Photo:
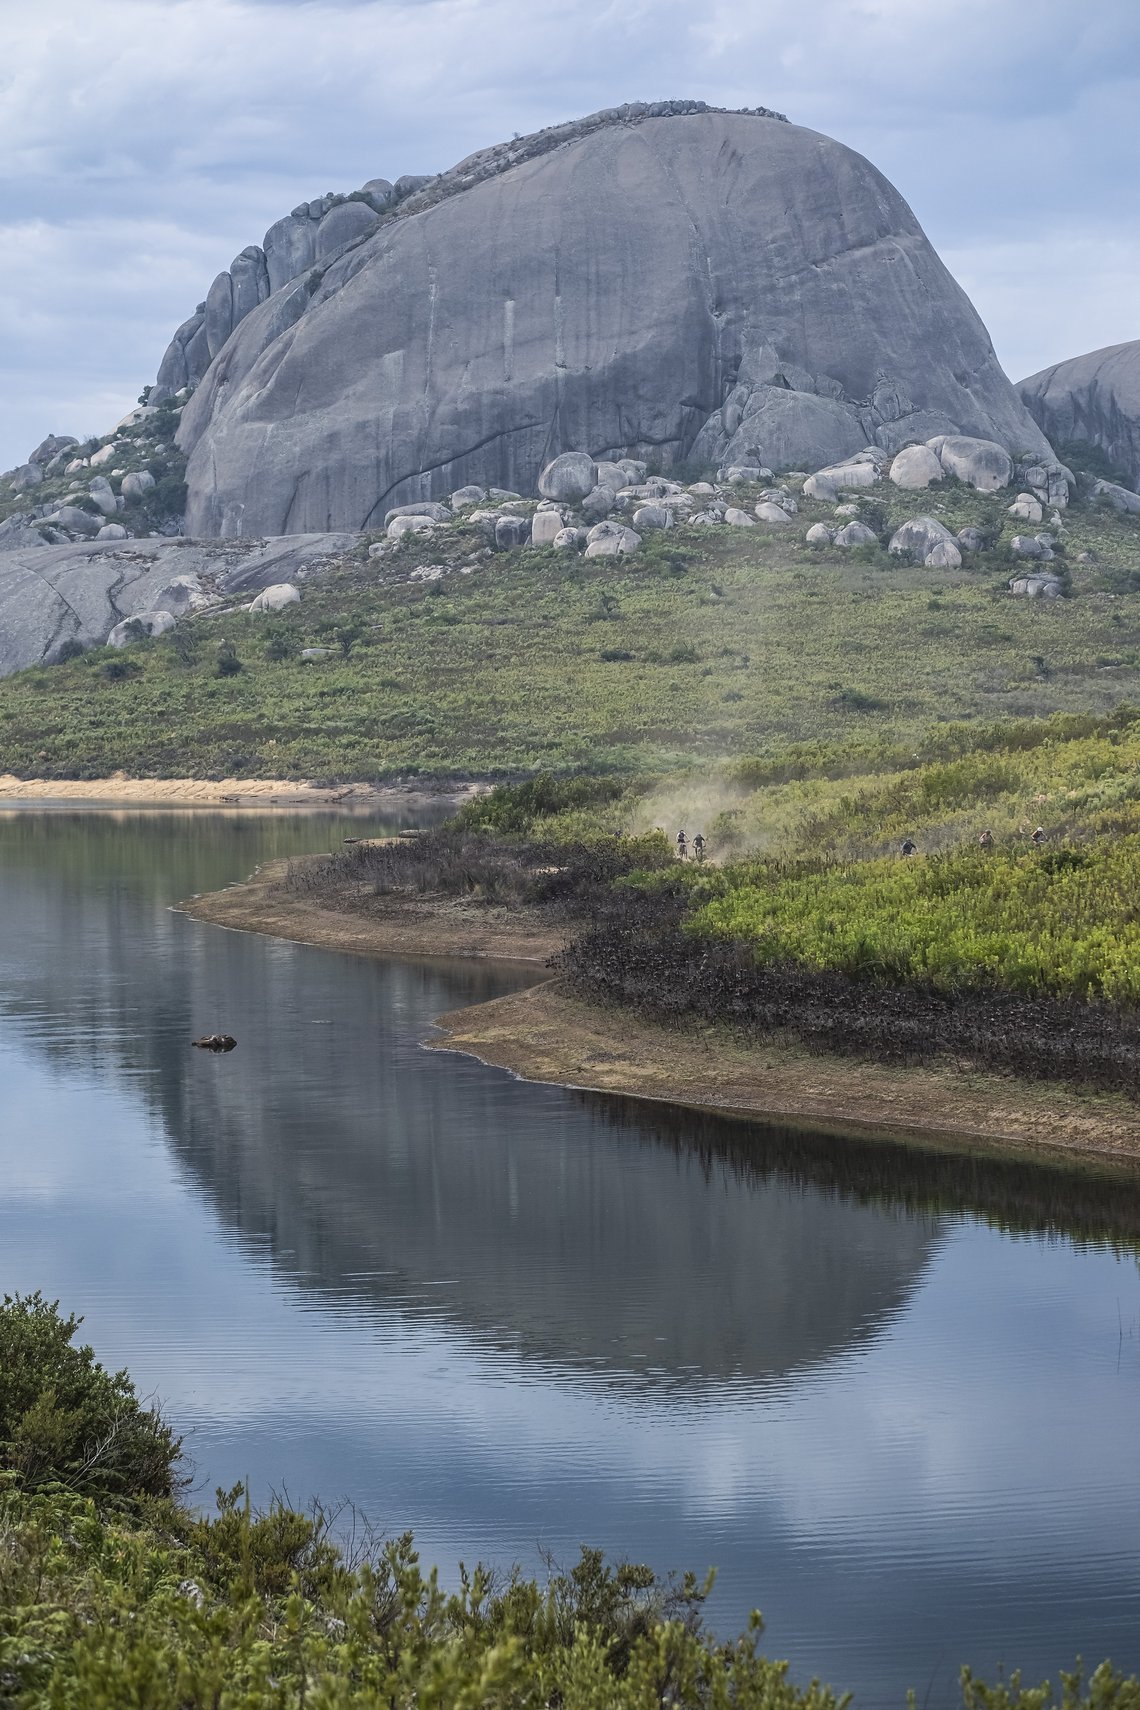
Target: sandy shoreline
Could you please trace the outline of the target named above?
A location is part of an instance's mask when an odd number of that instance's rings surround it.
[[[82,801],[163,805],[322,806],[340,805],[365,807],[412,800],[461,800],[472,791],[470,786],[434,792],[421,786],[403,785],[375,786],[360,784],[327,787],[296,780],[235,779],[217,780],[190,779],[139,779],[120,774],[97,780],[20,779],[10,774],[0,775],[0,801]]]
[[[443,899],[381,901],[364,914],[323,907],[279,889],[287,862],[270,863],[247,882],[182,904],[184,911],[204,921],[359,954],[440,958],[477,957],[535,963],[536,983],[519,992],[438,1018],[445,1035],[426,1042],[430,1048],[462,1051],[526,1079],[852,1134],[920,1140],[962,1152],[1015,1152],[1140,1167],[1140,1112],[1123,1098],[1013,1079],[954,1063],[899,1067],[809,1053],[795,1040],[747,1040],[714,1027],[666,1028],[624,1010],[600,1010],[572,998],[542,967],[562,943],[562,936],[507,910],[488,910]]]
[[[265,864],[246,882],[180,903],[179,910],[196,918],[233,929],[251,931],[336,950],[381,956],[447,958],[485,958],[536,963],[539,968],[563,946],[563,938],[509,910],[472,906],[445,899],[379,901],[366,913],[329,908],[279,888],[290,863],[283,860]]]

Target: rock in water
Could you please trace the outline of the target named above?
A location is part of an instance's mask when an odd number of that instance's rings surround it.
[[[530,138],[411,191],[346,249],[235,314],[235,284],[218,285],[203,311],[213,361],[182,416],[178,443],[189,453],[187,533],[218,537],[377,526],[391,506],[424,498],[425,477],[439,498],[469,482],[533,493],[540,470],[570,451],[621,463],[626,455],[764,469],[842,464],[873,442],[889,451],[939,434],[983,437],[1054,465],[1052,453],[1001,371],[984,328],[898,194],[866,160],[838,143],[767,115],[714,112],[675,102],[662,115],[625,108]]]
[[[1140,486],[1140,340],[1108,347],[1061,362],[1021,381],[1017,389],[1031,415],[1052,441],[1084,441],[1101,448],[1121,472],[1128,474],[1133,484]]]

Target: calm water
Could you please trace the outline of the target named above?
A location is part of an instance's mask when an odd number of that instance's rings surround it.
[[[262,857],[335,844],[347,826],[331,817],[53,811],[0,815],[0,1286],[44,1291],[87,1315],[86,1335],[185,1428],[201,1494],[248,1476],[257,1494],[348,1496],[387,1530],[414,1529],[428,1560],[538,1564],[542,1549],[569,1563],[583,1540],[666,1567],[719,1568],[714,1617],[725,1630],[764,1610],[768,1649],[872,1703],[901,1705],[908,1685],[934,1706],[951,1702],[958,1663],[1053,1674],[1081,1654],[1140,1670],[1140,1191],[1128,1184],[1004,1163],[959,1163],[887,1145],[829,1140],[521,1084],[462,1058],[419,1049],[435,1014],[534,977],[520,970],[359,960],[200,925],[169,910],[179,897],[242,877]],[[219,1059],[188,1049],[196,1032],[230,1029],[240,1049]]]

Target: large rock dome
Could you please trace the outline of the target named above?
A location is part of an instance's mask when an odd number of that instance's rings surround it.
[[[190,456],[187,531],[200,536],[369,528],[391,507],[476,482],[532,491],[541,466],[563,451],[658,457],[663,464],[759,460],[773,468],[820,467],[876,442],[889,450],[945,432],[998,440],[1013,453],[1049,457],[1047,443],[1003,374],[983,325],[897,192],[863,157],[824,136],[761,113],[722,113],[675,103],[618,110],[486,152],[358,222],[331,255],[272,289],[272,273],[242,298],[241,317],[218,348],[184,414],[178,440]],[[215,345],[241,292],[231,280],[210,338]],[[255,249],[242,266],[261,277]]]
[[[1083,441],[1100,448],[1120,470],[1128,475],[1133,486],[1140,486],[1140,340],[1103,348],[1056,364],[1020,382],[1018,390],[1025,405],[1049,438],[1058,441]]]

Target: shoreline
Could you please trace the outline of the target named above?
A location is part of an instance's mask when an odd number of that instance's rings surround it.
[[[445,1036],[425,1041],[427,1048],[465,1053],[523,1079],[594,1093],[622,1096],[835,1134],[915,1143],[966,1155],[1015,1153],[1044,1160],[1125,1165],[1140,1171],[1140,1115],[1124,1099],[1110,1094],[1082,1094],[1058,1084],[1020,1081],[954,1062],[890,1065],[809,1051],[793,1037],[750,1038],[710,1026],[665,1027],[630,1010],[595,1008],[573,997],[556,978],[518,992],[437,1017]]]
[[[358,783],[335,786],[317,785],[304,780],[160,778],[136,778],[118,772],[106,778],[89,780],[21,779],[12,774],[0,774],[0,805],[58,801],[85,801],[115,805],[229,806],[258,807],[350,806],[359,808],[416,801],[460,802],[479,788],[475,785],[459,785],[437,789],[417,783],[377,785]]]
[[[968,1155],[989,1152],[1140,1168],[1140,1111],[1119,1095],[1077,1092],[1061,1084],[1023,1081],[950,1061],[900,1066],[810,1052],[793,1037],[750,1039],[710,1026],[664,1027],[629,1010],[594,1008],[571,996],[543,967],[568,936],[513,913],[439,899],[379,901],[369,913],[325,908],[279,889],[287,861],[269,863],[248,880],[180,904],[181,911],[208,923],[356,954],[441,959],[471,958],[530,964],[538,977],[522,990],[436,1018],[442,1034],[425,1040],[426,1048],[461,1052],[522,1079],[836,1133],[919,1143]]]
[[[220,891],[190,898],[177,905],[179,911],[197,919],[234,930],[249,931],[324,948],[358,954],[455,960],[467,958],[529,963],[543,969],[546,961],[563,947],[567,938],[506,909],[491,909],[445,899],[380,899],[369,912],[334,909],[282,891],[281,884],[290,864],[287,858],[260,866],[251,877]]]

